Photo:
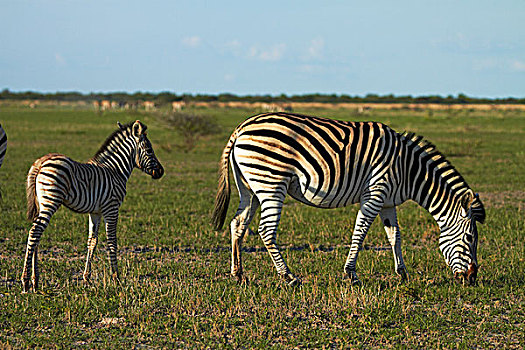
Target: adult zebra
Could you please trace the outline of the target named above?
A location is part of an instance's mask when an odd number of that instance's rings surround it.
[[[300,283],[287,266],[276,245],[276,234],[286,193],[299,201],[319,208],[335,208],[354,203],[361,204],[356,220],[349,254],[343,269],[353,282],[358,282],[356,271],[356,260],[366,234],[376,215],[380,215],[394,254],[395,270],[405,280],[407,275],[401,252],[401,238],[395,207],[410,199],[416,201],[433,215],[441,230],[439,244],[446,261],[456,276],[471,284],[475,283],[477,272],[477,234],[476,221],[483,222],[485,218],[484,208],[477,194],[472,191],[459,173],[432,144],[411,133],[399,134],[384,124],[373,122],[350,122],[286,113],[268,113],[250,117],[235,129],[224,149],[220,163],[219,185],[212,220],[216,230],[223,227],[230,197],[229,178],[229,162],[232,167],[240,198],[240,204],[231,224],[232,248],[232,262],[231,273],[240,280],[242,276],[241,247],[243,237],[258,207],[261,206],[261,216],[258,230],[279,274],[291,285]]]
[[[0,168],[2,164],[6,153],[7,143],[7,136],[0,123]]]
[[[126,193],[126,184],[134,168],[138,168],[155,179],[162,177],[164,170],[154,153],[152,146],[146,135],[146,126],[138,120],[124,125],[118,124],[120,128],[110,135],[93,158],[86,163],[79,163],[63,155],[54,153],[46,155],[36,160],[28,173],[27,184],[28,219],[33,222],[29,234],[22,276],[23,291],[28,292],[32,286],[35,292],[38,287],[39,274],[38,267],[38,246],[41,235],[49,223],[52,216],[62,204],[75,212],[89,213],[89,234],[87,242],[88,251],[83,278],[87,283],[90,277],[92,256],[98,241],[98,230],[102,216],[105,220],[109,260],[113,277],[118,279],[116,230],[119,208]],[[28,272],[32,268],[31,284]]]

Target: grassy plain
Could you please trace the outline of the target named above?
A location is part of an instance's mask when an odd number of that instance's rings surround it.
[[[368,235],[358,261],[358,273],[364,285],[355,288],[341,278],[357,208],[356,206],[333,210],[314,209],[289,200],[285,206],[277,240],[292,271],[303,279],[301,288],[288,288],[280,281],[258,236],[245,237],[244,268],[250,283],[239,285],[230,277],[230,237],[228,231],[214,232],[208,223],[216,188],[217,163],[222,149],[233,128],[254,111],[235,109],[196,109],[192,111],[218,123],[216,129],[193,140],[172,126],[165,116],[132,112],[106,112],[102,115],[90,110],[1,108],[0,121],[9,135],[8,153],[0,172],[1,203],[0,209],[0,348],[263,348],[268,347],[363,348],[523,348],[525,320],[525,111],[372,111],[362,115],[346,109],[296,111],[341,119],[383,121],[398,131],[409,130],[419,133],[437,145],[481,196],[487,211],[487,223],[480,227],[478,258],[481,265],[477,286],[468,288],[455,284],[437,246],[439,231],[431,216],[415,204],[406,202],[399,211],[405,261],[410,275],[409,283],[401,284],[393,271],[393,258],[384,232],[377,219]],[[128,183],[128,194],[122,206],[118,229],[119,261],[123,283],[117,286],[110,280],[103,229],[93,268],[93,285],[84,287],[81,276],[85,258],[88,218],[62,208],[53,218],[40,243],[41,289],[39,294],[21,294],[20,277],[29,224],[25,219],[25,176],[36,157],[55,151],[86,162],[116,127],[116,121],[125,122],[137,119],[147,123],[152,144],[167,173],[157,182],[136,170]],[[227,220],[232,218],[238,199],[234,187]]]

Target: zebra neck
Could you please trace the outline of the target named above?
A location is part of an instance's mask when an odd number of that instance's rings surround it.
[[[433,217],[440,228],[441,232],[447,231],[447,229],[455,219],[458,211],[459,193],[463,193],[468,189],[460,190],[451,188],[450,184],[446,183],[443,178],[439,178],[437,182],[431,178],[430,174],[427,182],[434,181],[429,185],[424,182],[423,184],[414,186],[411,198],[413,200],[428,211]],[[413,184],[418,183],[417,180],[413,180]]]
[[[106,149],[98,153],[92,160],[92,162],[97,164],[100,166],[111,169],[112,171],[122,176],[126,182],[131,175],[135,165],[134,158],[135,160],[135,149],[124,143],[119,144],[115,142],[111,142]]]
[[[456,211],[459,198],[470,188],[456,169],[446,160],[444,156],[434,149],[427,146],[432,144],[423,144],[424,148],[407,149],[412,155],[406,159],[408,160],[406,169],[405,186],[408,197],[416,202],[428,211],[435,219],[441,227],[445,217],[449,218],[451,214]]]

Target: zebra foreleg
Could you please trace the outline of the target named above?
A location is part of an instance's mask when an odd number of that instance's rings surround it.
[[[284,199],[284,195],[282,198],[268,198],[264,200],[261,200],[261,217],[259,227],[259,233],[279,275],[288,285],[293,286],[300,285],[301,281],[291,273],[278,248],[276,244],[276,233],[279,223]]]
[[[362,244],[370,227],[378,213],[381,207],[382,203],[368,201],[362,204],[357,216],[354,230],[352,236],[352,241],[349,253],[344,268],[346,274],[353,284],[361,284],[356,273],[356,265],[358,254],[362,247]]]
[[[116,231],[118,219],[118,207],[104,212],[103,216],[105,221],[106,227],[108,257],[110,265],[112,276],[115,281],[120,282],[119,275],[117,260],[117,240]]]
[[[380,212],[380,216],[384,226],[387,236],[392,248],[394,257],[395,269],[396,273],[401,276],[402,281],[408,280],[408,274],[403,260],[401,246],[401,236],[398,223],[396,210],[394,206],[390,208],[383,208]]]
[[[91,271],[91,260],[98,242],[98,232],[101,218],[101,214],[95,214],[91,213],[89,216],[89,234],[87,242],[87,254],[86,263],[83,275],[83,279],[85,283],[89,283],[90,279]]]

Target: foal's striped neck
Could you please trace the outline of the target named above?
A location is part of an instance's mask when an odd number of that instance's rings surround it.
[[[110,168],[119,174],[123,175],[127,181],[135,165],[136,142],[132,135],[131,129],[134,122],[131,122],[118,129],[109,136],[89,162],[91,163]]]

